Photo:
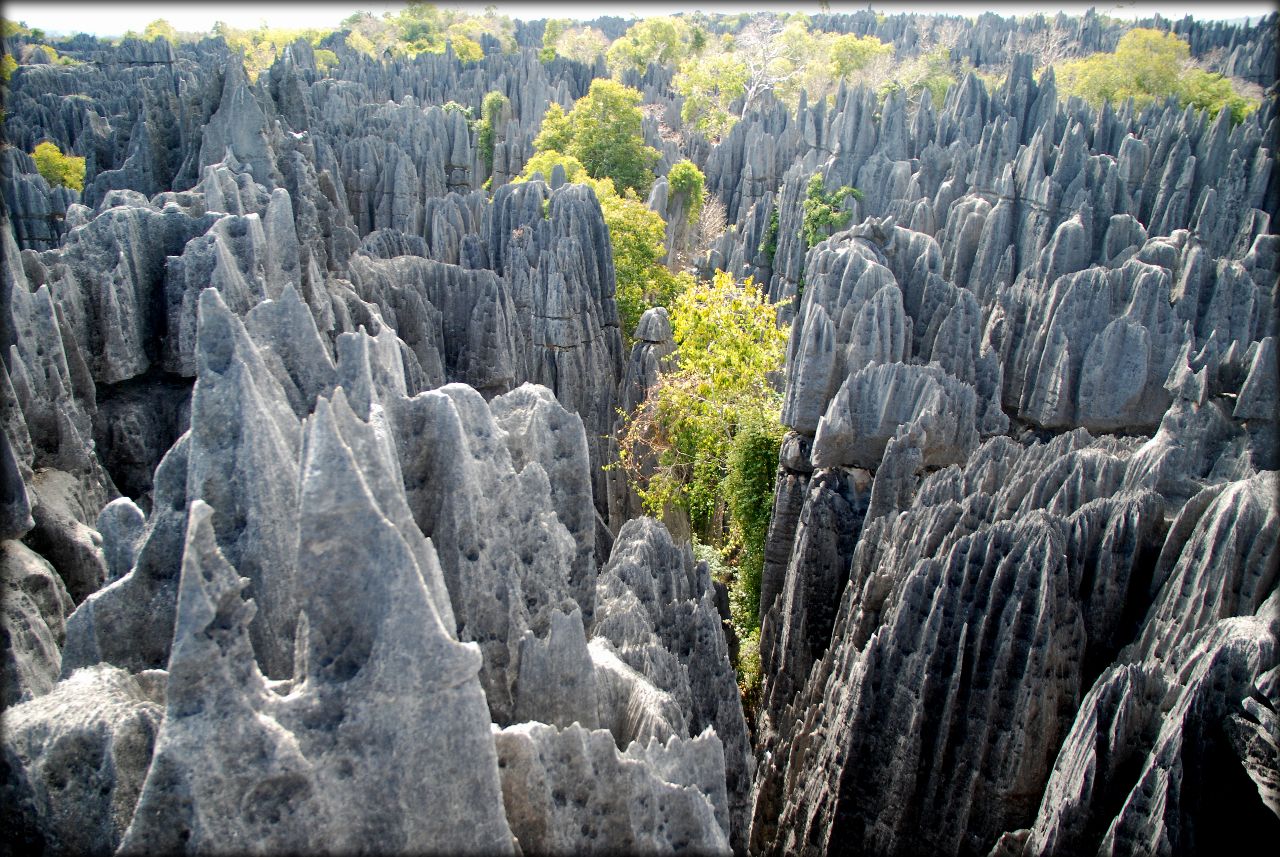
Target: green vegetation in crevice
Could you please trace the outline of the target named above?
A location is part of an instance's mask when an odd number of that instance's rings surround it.
[[[701,211],[705,195],[705,176],[692,161],[685,159],[674,164],[669,171],[667,176],[669,191],[672,196],[684,195],[689,203],[687,219],[690,224],[696,222]]]
[[[803,203],[803,223],[802,228],[807,248],[811,248],[837,229],[847,224],[851,216],[851,212],[840,207],[849,196],[859,201],[864,197],[858,189],[848,186],[843,186],[831,192],[825,190],[822,173],[814,173],[810,178]]]
[[[37,145],[31,154],[39,173],[52,186],[63,186],[78,191],[83,189],[86,167],[84,157],[64,155],[56,144],[46,141]]]
[[[772,266],[776,253],[779,224],[779,215],[776,205],[771,211],[769,223],[757,251],[766,257],[768,266]]]
[[[745,701],[759,689],[758,604],[764,545],[772,512],[773,485],[783,428],[780,421],[781,395],[771,380],[783,362],[786,333],[775,324],[777,310],[750,281],[737,284],[728,273],[717,271],[711,281],[696,283],[678,296],[669,310],[676,347],[671,369],[665,370],[635,414],[625,415],[620,443],[620,465],[649,513],[660,516],[672,508],[688,515],[695,542],[715,547],[729,589],[732,624],[740,642],[737,665]]]
[[[502,114],[509,102],[505,95],[498,91],[494,90],[487,93],[482,100],[481,115],[475,125],[477,144],[477,149],[485,165],[486,171],[491,173],[493,168],[494,150],[498,127]]]

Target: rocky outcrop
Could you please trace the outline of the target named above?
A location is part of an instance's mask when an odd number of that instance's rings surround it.
[[[46,560],[15,539],[0,542],[0,571],[3,587],[4,669],[0,697],[7,708],[51,691],[61,670],[61,647],[65,639],[65,621],[73,606],[62,581]]]
[[[716,775],[723,763],[717,742],[704,735],[686,742],[674,737],[665,743],[634,744],[623,754],[605,730],[588,731],[575,724],[561,731],[545,724],[520,724],[495,733],[506,809],[513,831],[525,852],[541,854],[581,854],[620,851],[639,853],[730,853],[727,837],[727,811],[722,783]]]
[[[608,564],[602,570],[597,585],[597,604],[592,634],[605,648],[654,687],[675,699],[689,728],[687,738],[713,728],[723,747],[727,778],[730,842],[739,849],[745,842],[753,765],[734,672],[731,666],[706,564],[694,564],[688,548],[676,548],[664,527],[651,519],[639,518],[625,524],[618,535]],[[628,718],[634,718],[637,700],[628,701]],[[620,741],[645,737],[616,735]],[[617,722],[603,717],[601,722]]]
[[[79,671],[39,698],[6,709],[3,716],[6,776],[2,788],[10,826],[6,850],[13,854],[39,852],[68,853],[113,853],[127,830],[148,771],[165,704],[166,675],[158,670],[132,674],[114,667],[102,665]]]

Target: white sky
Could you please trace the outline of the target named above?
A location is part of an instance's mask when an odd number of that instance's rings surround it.
[[[269,26],[330,28],[358,9],[378,14],[403,8],[404,2],[266,2],[262,3],[144,2],[122,3],[17,0],[4,3],[4,17],[53,33],[83,32],[103,36],[117,36],[130,29],[140,32],[153,19],[164,17],[179,31],[207,32],[217,20],[239,28],[254,28],[265,20]],[[945,13],[975,16],[989,9],[1001,15],[1053,14],[1060,10],[1077,16],[1092,6],[1102,13],[1125,18],[1150,17],[1157,13],[1175,21],[1188,13],[1198,18],[1229,19],[1264,16],[1274,10],[1272,2],[1164,2],[1100,0],[1096,2],[1022,3],[1004,2],[847,2],[832,0],[829,7],[836,12],[849,12],[868,7],[891,14],[895,12]],[[592,18],[602,14],[643,17],[699,9],[709,12],[733,13],[742,11],[793,10],[817,13],[819,2],[770,3],[721,0],[691,0],[687,2],[631,2],[620,8],[611,4],[578,2],[540,3],[493,2],[500,13],[527,20],[549,17]],[[486,2],[446,2],[435,5],[481,11]]]

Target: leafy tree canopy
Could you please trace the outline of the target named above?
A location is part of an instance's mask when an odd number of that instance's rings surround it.
[[[738,666],[743,694],[749,698],[759,683],[758,641],[759,619],[758,608],[764,544],[772,512],[773,482],[783,430],[780,421],[781,395],[770,379],[782,366],[787,333],[775,324],[777,306],[769,303],[750,281],[740,284],[721,270],[709,282],[697,283],[675,299],[670,312],[676,347],[673,366],[663,371],[639,410],[626,418],[620,444],[620,463],[651,514],[672,506],[689,514],[697,543],[725,546],[718,552],[701,549],[730,587],[731,614],[741,643]]]
[[[683,64],[674,80],[674,86],[685,99],[681,109],[682,119],[696,130],[711,139],[718,139],[729,131],[737,118],[731,110],[731,104],[744,95],[747,78],[746,67],[739,58],[727,53],[718,53],[713,56],[691,60]]]
[[[1098,53],[1079,59],[1067,61],[1055,66],[1055,77],[1060,91],[1065,95],[1076,95],[1096,106],[1108,101],[1117,104],[1131,98],[1138,109],[1174,96],[1182,106],[1192,105],[1215,114],[1224,109],[1229,110],[1234,121],[1238,122],[1259,106],[1258,102],[1241,94],[1228,78],[1190,65],[1189,45],[1174,33],[1137,27],[1121,37],[1114,53]]]
[[[671,194],[676,195],[682,194],[686,195],[689,201],[689,221],[695,221],[703,203],[705,192],[705,176],[692,161],[685,159],[673,165],[668,174],[667,178]]]
[[[82,190],[86,171],[85,158],[65,155],[56,144],[46,141],[37,145],[32,153],[38,172],[49,184],[67,187],[77,191]]]
[[[497,130],[502,114],[509,102],[505,95],[498,91],[494,90],[487,93],[482,101],[480,118],[476,124],[477,138],[477,148],[489,171],[493,168],[494,149],[497,136]]]
[[[642,96],[638,91],[610,80],[598,78],[592,82],[588,94],[576,102],[568,115],[554,102],[544,116],[542,130],[534,142],[535,151],[555,150],[575,157],[593,178],[610,178],[621,190],[631,189],[641,194],[648,192],[653,180],[652,169],[660,157],[658,151],[644,144],[642,132],[643,116],[639,108]]]
[[[781,368],[787,333],[776,325],[776,305],[769,303],[752,283],[737,284],[729,274],[718,271],[710,282],[698,283],[677,297],[670,308],[678,369],[663,373],[642,408],[630,418],[622,442],[623,462],[648,510],[658,514],[667,503],[687,511],[700,540],[709,543],[722,540],[711,528],[725,497],[723,488],[733,441],[740,427],[748,424],[777,425],[782,399],[769,377]],[[645,457],[656,457],[656,470],[648,475],[636,468]]]
[[[607,63],[611,74],[617,77],[627,68],[643,74],[650,63],[665,64],[676,64],[689,53],[693,40],[693,34],[688,24],[681,18],[662,16],[641,19],[610,46],[607,55]]]
[[[162,18],[157,18],[145,26],[143,33],[143,37],[148,40],[159,37],[176,44],[178,38],[176,29],[166,20]]]

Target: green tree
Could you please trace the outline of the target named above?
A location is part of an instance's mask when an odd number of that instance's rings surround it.
[[[648,308],[661,305],[669,308],[680,293],[693,283],[689,274],[672,274],[660,263],[664,253],[665,225],[661,217],[649,208],[630,189],[621,195],[608,192],[612,185],[608,178],[591,182],[596,191],[609,234],[616,274],[615,298],[625,341],[629,345],[641,317]]]
[[[546,21],[543,38],[542,47],[539,53],[539,60],[545,63],[551,62],[557,55],[556,43],[562,34],[572,26],[572,20],[567,18],[553,18]]]
[[[691,59],[682,64],[673,84],[684,99],[680,116],[696,130],[713,140],[719,139],[731,129],[737,118],[730,110],[731,104],[745,93],[747,70],[741,59],[731,54],[721,53],[711,57]]]
[[[787,333],[776,326],[776,308],[749,282],[739,285],[725,272],[717,272],[710,282],[698,283],[677,297],[670,308],[678,369],[663,373],[641,409],[628,419],[621,445],[623,465],[647,508],[657,514],[668,504],[686,511],[701,542],[718,544],[725,540],[714,524],[729,515],[729,531],[733,530],[732,506],[726,506],[725,482],[741,489],[739,508],[747,512],[756,480],[750,472],[730,476],[730,457],[739,427],[760,426],[781,437],[780,415],[781,397],[769,377],[781,368]],[[657,458],[657,470],[646,474],[639,469],[645,457]],[[741,464],[752,456],[746,444],[738,457]]]
[[[610,42],[600,29],[582,27],[567,30],[559,36],[555,44],[555,52],[564,58],[588,64],[593,62],[607,51]]]
[[[534,141],[534,147],[536,152],[549,151],[563,152],[568,150],[571,140],[571,134],[568,117],[559,103],[552,101],[544,115],[539,132]]]
[[[482,101],[481,110],[481,117],[477,123],[477,148],[486,166],[487,171],[492,172],[497,128],[503,112],[508,104],[508,100],[501,92],[494,90],[487,93]]]
[[[143,32],[143,37],[147,40],[151,40],[158,37],[163,38],[176,45],[177,39],[177,33],[174,27],[166,20],[162,18],[158,18],[147,24]]]
[[[588,179],[585,169],[577,159],[552,149],[548,149],[537,153],[527,161],[521,175],[513,179],[513,182],[525,181],[540,173],[545,180],[550,181],[555,165],[560,165],[564,168],[567,181],[571,183],[582,183]],[[601,193],[597,190],[598,198]]]
[[[664,65],[677,63],[688,54],[692,40],[692,34],[688,24],[678,17],[658,16],[640,20],[610,46],[606,58],[610,73],[617,78],[627,68],[643,74],[650,63]]]
[[[327,49],[315,49],[314,54],[317,70],[323,74],[327,74],[331,70],[337,66],[339,61],[335,52]]]
[[[858,189],[848,186],[843,186],[832,192],[826,192],[824,185],[824,179],[821,173],[814,173],[810,179],[803,204],[803,216],[802,227],[807,247],[812,247],[831,233],[833,229],[844,226],[851,217],[851,212],[840,207],[849,196],[859,200],[864,197]]]
[[[464,35],[456,34],[450,36],[448,40],[457,58],[464,62],[475,62],[483,59],[484,53],[481,44]]]
[[[1155,96],[1176,91],[1183,65],[1189,58],[1189,45],[1172,33],[1143,28],[1136,28],[1126,33],[1118,42],[1114,56],[1116,64],[1131,78],[1134,90]]]
[[[542,130],[534,143],[536,151],[555,150],[575,157],[593,178],[609,178],[622,190],[631,189],[641,194],[647,193],[653,181],[652,169],[660,157],[656,150],[644,144],[642,132],[643,116],[639,108],[642,96],[639,92],[610,80],[598,78],[592,82],[588,94],[576,102],[568,115],[554,102],[544,116]]]
[[[620,444],[620,464],[650,513],[660,514],[669,506],[688,513],[700,556],[707,556],[730,587],[731,617],[741,643],[737,666],[743,698],[750,704],[759,688],[758,607],[764,545],[772,511],[773,484],[783,430],[780,420],[781,395],[769,378],[781,368],[787,334],[775,324],[777,306],[765,300],[751,282],[739,284],[721,270],[708,282],[696,284],[678,297],[669,310],[676,344],[674,367],[664,371],[636,413],[626,416]],[[724,545],[712,554],[704,545]]]
[[[1190,68],[1184,74],[1179,85],[1181,102],[1185,105],[1189,104],[1199,109],[1207,109],[1211,115],[1215,116],[1223,109],[1229,110],[1233,122],[1238,124],[1250,113],[1258,109],[1259,102],[1251,100],[1236,92],[1231,80],[1218,73],[1213,73],[1197,68]]]
[[[858,36],[853,33],[835,37],[830,47],[830,59],[833,73],[837,79],[847,77],[866,68],[881,58],[892,57],[894,50],[893,45],[884,43],[872,36]]]
[[[64,155],[56,144],[46,141],[37,145],[32,153],[38,172],[51,185],[61,185],[77,191],[82,191],[86,171],[85,158]]]
[[[1146,28],[1136,28],[1122,36],[1114,53],[1097,53],[1087,57],[1065,62],[1055,67],[1058,89],[1065,95],[1076,95],[1098,107],[1104,102],[1119,103],[1131,97],[1138,108],[1175,96],[1182,106],[1192,105],[1215,114],[1224,108],[1229,110],[1234,121],[1239,122],[1258,106],[1258,102],[1239,93],[1233,83],[1222,75],[1189,66],[1189,45],[1175,34]]]
[[[670,192],[673,196],[683,194],[689,200],[689,210],[688,219],[690,223],[696,221],[704,200],[705,190],[705,177],[695,164],[687,159],[683,159],[672,166],[667,176]]]

